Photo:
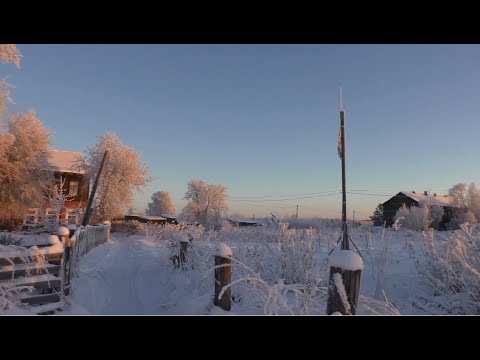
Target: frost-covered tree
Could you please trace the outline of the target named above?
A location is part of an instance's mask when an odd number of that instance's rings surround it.
[[[30,207],[38,207],[42,203],[44,192],[51,184],[53,180],[52,172],[44,171],[50,168],[49,159],[49,146],[51,139],[51,134],[38,119],[32,110],[27,113],[10,116],[6,130],[0,126],[0,219],[11,220],[24,216]]]
[[[174,205],[169,193],[165,191],[160,191],[154,193],[151,198],[152,202],[148,203],[147,207],[146,212],[149,215],[157,216],[163,214],[175,214],[176,212]]]
[[[5,63],[11,63],[15,64],[17,68],[20,68],[20,61],[21,55],[19,51],[14,44],[0,44],[0,62]],[[10,92],[9,89],[13,86],[4,79],[0,79],[0,115],[4,112],[6,108],[6,103],[11,102]]]
[[[79,168],[85,170],[87,176],[93,181],[99,169],[105,150],[109,148],[109,154],[97,188],[93,208],[93,219],[97,221],[111,220],[122,215],[125,207],[132,205],[135,192],[140,192],[152,179],[149,174],[149,170],[148,166],[140,161],[140,153],[134,151],[132,147],[124,145],[121,141],[112,131],[103,135],[97,137],[98,140],[96,144],[89,147],[85,153],[85,161],[78,164]]]
[[[64,189],[66,179],[60,177],[59,182],[55,184],[51,192],[44,196],[44,203],[42,208],[46,208],[47,206],[53,210],[53,212],[50,216],[45,218],[43,222],[45,227],[47,231],[53,234],[57,231],[58,227],[64,225],[60,218],[63,211],[65,207],[65,202],[72,198],[66,194]]]
[[[430,218],[430,207],[419,203],[420,207],[414,206],[407,207],[404,203],[401,208],[396,212],[394,219],[396,223],[401,225],[401,227],[412,230],[423,231],[427,230],[432,222]]]
[[[379,204],[375,209],[372,216],[370,216],[370,218],[373,222],[374,226],[382,226],[383,224],[383,204]]]
[[[477,188],[475,183],[473,182],[468,185],[465,183],[459,183],[454,185],[449,191],[449,195],[452,199],[452,204],[469,210],[473,214],[476,219],[480,219],[480,192]],[[472,219],[471,215],[467,215],[468,218]],[[463,215],[459,216],[463,218]]]
[[[459,184],[455,184],[452,188],[450,188],[448,192],[451,199],[453,205],[461,207],[468,207],[468,199],[467,184],[465,183],[457,183]]]
[[[227,211],[228,207],[226,204],[227,188],[222,185],[209,184],[203,180],[191,180],[188,184],[184,199],[189,201],[187,205],[183,210],[183,215],[186,217],[187,221],[195,221],[203,225],[219,224],[221,214]]]

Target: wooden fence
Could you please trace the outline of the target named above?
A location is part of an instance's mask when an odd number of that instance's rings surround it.
[[[76,275],[80,258],[95,247],[109,240],[110,232],[110,223],[76,229],[74,235],[70,237],[66,228],[59,228],[59,237],[52,235],[49,239],[49,246],[40,248],[34,247],[27,249],[15,248],[0,252],[0,284],[13,284],[18,287],[32,287],[33,290],[19,292],[17,299],[24,304],[29,304],[34,313],[41,314],[47,314],[64,307],[65,303],[65,296],[70,294],[72,276]]]

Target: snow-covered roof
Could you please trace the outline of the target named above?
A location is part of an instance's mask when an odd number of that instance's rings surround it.
[[[141,218],[149,220],[166,220],[166,218],[159,216],[138,216]]]
[[[429,204],[437,206],[440,206],[457,207],[452,204],[452,200],[449,196],[443,195],[426,195],[422,192],[417,192],[401,191],[401,193],[410,198],[420,203],[421,202],[425,202]]]
[[[161,214],[162,217],[167,218],[171,218],[175,219],[178,217],[175,215],[165,214]]]
[[[82,174],[85,171],[80,171],[74,168],[76,164],[78,160],[83,155],[79,152],[66,151],[51,149],[49,163],[54,167],[56,171]]]
[[[240,223],[240,222],[245,223],[253,224],[257,224],[257,221],[251,219],[238,217],[230,216],[225,218],[228,221]]]

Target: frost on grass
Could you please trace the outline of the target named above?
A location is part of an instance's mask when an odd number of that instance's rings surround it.
[[[355,253],[351,251],[345,250],[339,250],[341,251],[336,251],[332,253],[329,260],[330,266],[337,267],[345,270],[354,271],[359,270],[363,270],[363,261],[361,257]]]

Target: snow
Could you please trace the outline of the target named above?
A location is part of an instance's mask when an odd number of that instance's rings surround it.
[[[232,255],[232,251],[230,247],[224,243],[219,243],[216,248],[215,253],[217,256],[227,257],[231,257]]]
[[[250,219],[246,218],[230,216],[225,218],[227,219],[225,220],[237,223],[243,222],[241,223],[256,224],[257,224],[257,221],[255,220]]]
[[[56,171],[62,172],[77,173],[84,173],[83,171],[77,170],[75,168],[76,163],[79,158],[82,159],[82,154],[79,152],[64,151],[55,149],[52,149],[50,155],[49,163],[54,167]]]
[[[349,301],[348,303],[348,298],[344,284],[342,277],[340,273],[334,273],[333,276],[333,281],[342,302],[343,306],[348,314],[351,314],[351,309]]]
[[[333,313],[332,312],[331,316],[341,316],[343,315],[339,312],[337,311]]]
[[[61,242],[59,240],[59,242],[51,246],[39,249],[38,251],[42,253],[43,254],[55,254],[63,252],[63,246]]]
[[[425,196],[423,192],[416,192],[415,190],[415,193],[407,191],[401,191],[401,193],[410,198],[418,202],[423,202],[436,206],[453,206],[451,202],[453,201],[450,197],[442,195],[432,196],[434,195],[426,195]]]
[[[314,314],[325,315],[326,299],[329,260],[335,264],[339,248],[329,257],[328,253],[336,243],[340,234],[340,227],[326,227],[311,235],[312,245],[310,252],[303,252],[310,235],[306,230],[288,230],[289,236],[296,233],[301,241],[293,247],[290,240],[284,244],[279,242],[280,229],[271,228],[230,228],[225,230],[202,232],[201,227],[175,232],[167,227],[156,227],[172,235],[157,241],[152,237],[114,232],[111,241],[98,246],[80,258],[76,276],[72,277],[72,295],[69,304],[60,314],[147,314],[259,315],[267,312],[289,314],[289,307],[301,304],[304,292],[296,290],[305,284],[302,279],[281,282],[290,266],[284,259],[290,259],[292,271],[312,274],[311,269],[316,268],[315,276],[320,276],[320,290],[303,313],[295,310],[295,314]],[[441,301],[460,302],[465,301],[460,297],[440,298],[417,271],[417,259],[422,267],[426,264],[422,250],[424,240],[422,233],[411,232],[401,229],[397,231],[375,227],[358,226],[350,229],[350,234],[364,256],[364,261],[352,262],[343,255],[339,256],[343,266],[345,261],[352,268],[358,269],[359,262],[363,265],[357,314],[364,315],[434,314],[445,313],[445,310],[432,305]],[[214,264],[213,255],[219,246],[222,255],[235,253],[235,264],[232,268],[232,293],[235,298],[230,313],[213,306],[214,284]],[[170,246],[178,241],[186,232],[190,232],[195,241],[188,255],[196,267],[183,270],[174,267],[171,258]],[[439,243],[454,232],[435,232]],[[1,247],[2,256],[7,252],[19,248]],[[49,234],[44,234],[37,240],[46,242]],[[417,258],[410,253],[410,239]],[[241,283],[240,277],[248,280]],[[247,265],[240,267],[239,261]],[[312,257],[311,264],[306,259]]]
[[[189,240],[189,239],[187,235],[181,235],[180,240],[179,238],[179,242],[187,242],[188,244]]]
[[[68,228],[63,226],[62,226],[60,227],[59,227],[57,231],[57,235],[62,236],[69,235],[70,232]]]
[[[363,270],[364,266],[362,258],[357,254],[351,251],[345,250],[336,250],[330,255],[329,262],[330,266],[337,267],[347,270],[354,271],[359,270]]]
[[[166,220],[166,218],[159,216],[140,216],[138,217],[144,219],[149,220]]]
[[[56,245],[56,244],[60,243],[59,237],[56,235],[50,235],[48,239],[48,243],[52,245]]]

